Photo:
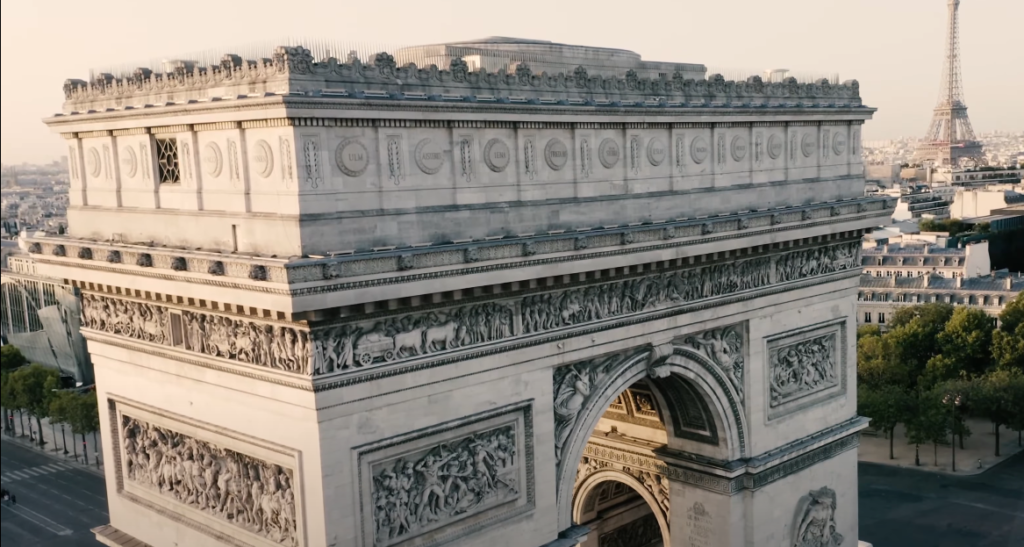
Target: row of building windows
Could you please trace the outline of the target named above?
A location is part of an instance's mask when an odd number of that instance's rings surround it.
[[[58,305],[57,291],[66,290],[54,283],[24,279],[12,279],[6,281],[0,288],[0,322],[5,333],[17,333],[34,332],[43,330],[43,325],[38,316],[38,310],[49,306]]]
[[[966,305],[1000,307],[1004,305],[1008,297],[997,295],[961,295],[939,294],[897,293],[895,295],[890,293],[876,293],[868,294],[860,293],[857,301],[866,302],[884,302],[917,303],[939,302],[960,305]]]
[[[936,274],[941,277],[947,277],[945,271],[941,270],[924,271],[926,270],[914,271],[884,270],[865,270],[865,273],[879,278],[884,277],[895,277],[899,278],[906,277],[920,277],[926,274]],[[951,271],[949,277],[954,278],[963,277],[963,272],[957,271]]]

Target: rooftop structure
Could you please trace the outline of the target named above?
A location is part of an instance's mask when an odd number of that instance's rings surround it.
[[[874,324],[885,325],[887,321],[900,306],[939,302],[982,309],[994,317],[998,316],[1009,302],[1024,290],[1024,277],[1004,271],[973,278],[948,278],[932,275],[925,275],[917,277],[889,277],[881,278],[865,273],[861,278],[858,300],[858,324]]]
[[[985,276],[991,273],[991,265],[988,249],[988,242],[982,241],[955,248],[948,248],[931,243],[891,243],[863,249],[861,261],[865,273],[878,277],[917,277],[927,275],[935,275],[948,278],[967,278]]]

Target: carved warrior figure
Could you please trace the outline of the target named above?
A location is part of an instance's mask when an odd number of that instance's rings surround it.
[[[291,327],[258,324],[229,317],[195,312],[186,310],[181,312],[184,346],[187,350],[211,356],[303,375],[311,375],[313,357],[308,333]],[[84,327],[163,345],[169,345],[169,313],[165,308],[153,304],[113,299],[87,293],[82,299]]]
[[[727,328],[709,330],[699,335],[687,337],[685,342],[704,354],[721,370],[742,400],[744,396],[743,384],[744,372],[744,363],[743,352],[744,338],[741,330],[736,327],[725,327]]]
[[[292,470],[197,439],[127,416],[122,416],[121,436],[125,457],[125,479],[156,491],[160,494],[285,546],[294,547],[298,545],[295,501]]]
[[[499,502],[508,500],[519,493],[519,458],[516,448],[516,430],[510,425],[440,444],[413,460],[396,459],[374,468],[371,495],[373,513],[375,544],[382,545]]]
[[[823,275],[856,268],[859,262],[859,244],[852,242],[839,245],[817,248],[789,253],[780,257],[776,266],[776,281],[780,283],[819,275]]]
[[[809,492],[808,496],[801,501],[794,526],[793,547],[839,547],[843,541],[843,536],[837,532],[837,526],[835,521],[836,499],[836,492],[826,486],[818,490]]]
[[[838,384],[836,361],[836,337],[834,332],[802,342],[773,349],[769,357],[769,377],[771,388],[771,405],[776,406],[795,396],[820,390]]]
[[[622,354],[605,357],[594,361],[559,368],[555,370],[554,379],[555,441],[556,463],[560,465],[563,455],[563,450],[577,422],[579,413],[590,400],[597,389],[601,387],[617,367],[626,361]]]

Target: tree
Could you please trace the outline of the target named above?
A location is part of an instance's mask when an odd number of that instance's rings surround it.
[[[57,371],[38,364],[34,364],[13,371],[9,379],[15,400],[19,408],[27,411],[36,418],[37,428],[40,432],[39,441],[40,445],[44,444],[42,433],[41,418],[48,416],[54,391],[60,387],[60,376]]]
[[[0,348],[0,370],[9,371],[25,366],[28,363],[26,359],[17,347],[10,345],[5,345]]]
[[[910,415],[910,397],[901,389],[892,385],[884,385],[877,388],[865,386],[858,390],[858,413],[871,419],[871,426],[886,432],[890,441],[890,459],[895,459],[894,452],[894,430],[899,423],[905,422]]]
[[[900,359],[898,352],[892,346],[892,338],[888,334],[881,336],[866,336],[858,341],[858,375],[861,385],[873,389],[880,389],[886,386],[892,386],[904,389],[909,389],[913,386],[916,375],[911,367],[908,367],[906,362]]]
[[[910,376],[908,388],[915,386],[919,377],[925,373],[928,362],[940,353],[939,335],[945,330],[954,313],[954,307],[945,303],[930,303],[898,309],[890,323],[891,329],[886,335],[888,342],[885,350],[892,355],[892,359],[900,363],[907,368],[906,374]]]
[[[992,351],[994,359],[998,368],[1002,370],[1014,370],[1024,373],[1024,323],[1020,323],[1016,328],[1016,332],[1008,333],[1001,329],[997,329],[993,333]]]
[[[3,429],[6,433],[9,427],[13,427],[13,424],[8,424],[7,410],[14,409],[14,396],[9,378],[11,373],[5,369],[0,372],[0,408],[5,409],[3,413],[3,420],[4,422]],[[13,431],[10,432],[13,436]]]
[[[947,359],[961,372],[971,376],[982,375],[992,364],[992,354],[991,350],[993,326],[991,318],[983,311],[976,308],[962,307],[955,310],[952,317],[938,337],[942,356]],[[947,376],[939,379],[953,379]]]
[[[70,426],[73,432],[80,435],[84,448],[87,434],[94,433],[99,430],[99,421],[96,391],[91,391],[85,394],[81,394],[74,391],[59,391],[51,402],[50,413],[54,420]],[[83,455],[87,464],[88,458],[83,447]]]
[[[1017,295],[1013,300],[1006,304],[999,317],[1000,323],[1000,330],[1006,333],[1013,333],[1018,331],[1018,327],[1024,323],[1024,292]]]
[[[872,336],[877,337],[881,337],[882,333],[880,327],[876,325],[863,325],[857,328],[857,339],[858,341],[866,337]]]
[[[918,390],[913,399],[913,410],[912,415],[906,424],[908,441],[916,446],[915,464],[920,465],[919,450],[920,444],[933,443],[933,465],[938,466],[937,459],[938,443],[943,441],[950,430],[950,423],[947,410],[942,403],[940,395],[933,391]]]
[[[1000,457],[1000,426],[1019,423],[1019,417],[1024,411],[1024,406],[1020,406],[1020,398],[1014,393],[1024,390],[1024,375],[1019,372],[1006,370],[995,370],[973,382],[971,388],[972,410],[978,415],[988,418],[993,424],[995,428],[995,456]]]

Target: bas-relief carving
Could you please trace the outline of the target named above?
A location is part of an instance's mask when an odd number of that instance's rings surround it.
[[[459,155],[460,159],[461,175],[466,182],[472,182],[473,176],[473,142],[472,137],[464,136],[458,140]]]
[[[404,174],[402,169],[401,152],[402,149],[400,136],[390,135],[387,138],[387,155],[389,175],[389,181],[396,185],[400,185],[404,178]]]
[[[229,174],[233,186],[237,188],[239,185],[242,177],[240,167],[239,160],[238,143],[234,140],[229,140],[228,143],[229,169]]]
[[[436,353],[512,337],[514,333],[514,312],[510,304],[484,303],[447,310],[387,319],[381,321],[339,326],[320,331],[314,336],[316,373],[327,373],[348,370]]]
[[[537,173],[535,161],[535,149],[534,141],[531,137],[524,140],[524,164],[526,173],[530,180],[534,180]]]
[[[255,170],[258,175],[263,178],[268,178],[273,173],[274,165],[273,152],[269,144],[263,140],[259,140],[254,144],[252,160]]]
[[[580,146],[581,174],[582,178],[588,178],[592,172],[591,153],[589,139],[582,137]]]
[[[292,183],[295,179],[293,166],[294,162],[294,156],[292,152],[292,147],[291,140],[282,136],[279,141],[282,167],[281,168],[281,174],[282,180],[285,184],[286,188],[291,188]]]
[[[320,151],[320,141],[318,136],[314,135],[307,135],[302,137],[302,149],[304,169],[304,179],[306,184],[310,187],[316,189],[323,183],[321,168]]]
[[[621,153],[619,144],[613,138],[605,138],[599,146],[598,154],[600,163],[607,169],[611,169],[616,166],[620,158]]]
[[[349,138],[341,141],[336,149],[335,156],[336,166],[347,176],[355,178],[361,176],[367,169],[369,165],[369,155],[366,147],[358,138]]]
[[[498,173],[503,172],[507,167],[511,160],[511,156],[509,147],[503,140],[496,138],[492,138],[486,144],[484,150],[484,157],[485,163],[491,171]]]
[[[662,532],[656,517],[652,514],[648,514],[612,530],[601,534],[598,540],[598,547],[623,547],[646,546],[662,539]]]
[[[220,148],[217,144],[212,142],[205,145],[202,155],[202,161],[206,174],[212,177],[219,177],[222,171],[223,162],[222,155]]]
[[[162,306],[146,303],[116,299],[90,294],[82,296],[83,326],[90,329],[166,346],[178,344],[186,350],[210,356],[307,376],[312,373],[312,350],[308,331],[278,325],[260,324],[227,317],[184,310],[178,316]]]
[[[122,172],[129,178],[134,178],[137,172],[138,164],[136,153],[133,148],[129,146],[124,146],[121,151],[120,156]]]
[[[569,156],[568,149],[562,140],[557,138],[548,139],[544,152],[545,160],[547,164],[552,170],[557,171],[561,170],[568,162]]]
[[[807,493],[798,503],[792,529],[793,536],[792,547],[838,547],[843,543],[844,537],[838,533],[835,518],[837,499],[836,492],[827,486]]]
[[[430,175],[436,175],[442,168],[445,161],[445,155],[443,149],[432,139],[426,138],[419,141],[414,152],[414,158],[418,168],[425,174]]]
[[[372,480],[371,493],[374,544],[380,546],[390,545],[439,527],[447,525],[492,507],[517,499],[523,491],[521,468],[522,456],[518,448],[516,424],[510,424],[446,441],[435,446],[372,464],[371,469]]]
[[[348,324],[314,331],[315,363],[314,374],[324,374],[365,368],[511,338],[515,336],[533,334],[766,287],[772,284],[773,269],[776,283],[837,272],[854,267],[859,246],[856,242],[787,253],[776,258],[764,257],[658,274],[645,277],[523,297],[518,300],[471,305],[454,309],[433,311],[374,321]],[[734,370],[723,370],[723,374],[735,377],[736,392],[742,397],[742,377],[737,377]],[[723,365],[728,368],[736,363]]]
[[[86,163],[86,169],[91,177],[97,177],[100,175],[102,167],[99,151],[94,146],[87,151],[85,165]]]
[[[833,332],[793,344],[771,348],[769,356],[770,406],[777,407],[800,397],[836,386],[839,382],[839,359],[837,353],[837,333]]]
[[[709,148],[706,140],[702,137],[698,136],[691,142],[690,151],[690,155],[695,164],[700,165],[706,160],[709,154]]]
[[[293,470],[195,438],[122,414],[120,425],[120,438],[124,456],[123,467],[124,479],[204,513],[285,546],[295,547],[299,545]]]
[[[652,166],[657,167],[661,165],[668,156],[664,143],[661,139],[655,137],[648,140],[647,151],[647,159]]]
[[[736,392],[742,402],[744,398],[744,356],[745,337],[742,327],[731,326],[723,328],[709,330],[697,335],[686,337],[684,342],[710,359],[725,376]]]

